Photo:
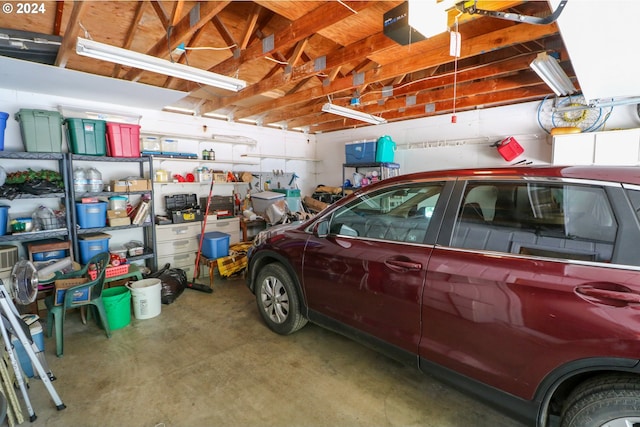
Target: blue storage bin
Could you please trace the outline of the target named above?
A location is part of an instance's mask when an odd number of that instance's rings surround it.
[[[54,259],[61,259],[67,256],[65,250],[54,250],[52,251],[32,253],[33,261],[46,261]]]
[[[103,252],[109,252],[109,243],[110,235],[103,233],[98,233],[100,234],[81,236],[78,241],[80,254],[80,260],[82,264],[87,264],[92,257]]]
[[[215,259],[228,256],[229,254],[229,245],[230,235],[222,232],[209,232],[204,234],[202,246],[202,255],[209,259]]]
[[[77,222],[80,228],[97,228],[106,226],[106,220],[107,202],[100,202],[96,203],[76,203]]]
[[[35,374],[31,360],[19,339],[15,336],[12,336],[12,343],[17,357],[21,367],[25,375],[30,378],[34,378]],[[45,350],[42,326],[38,321],[30,325],[30,332],[34,343],[40,352]]]
[[[351,164],[374,163],[376,156],[376,141],[355,141],[357,142],[345,143],[345,156],[347,164]]]

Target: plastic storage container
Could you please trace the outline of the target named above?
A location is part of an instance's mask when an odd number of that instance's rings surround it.
[[[142,149],[144,152],[155,153],[161,153],[161,143],[160,138],[152,136],[147,136],[142,139]]]
[[[17,358],[25,375],[32,379],[35,375],[31,360],[19,339],[14,334],[12,337],[12,342]],[[29,326],[30,333],[34,343],[39,351],[44,351],[44,339],[42,326],[39,322],[35,322]]]
[[[356,141],[345,144],[345,162],[348,164],[354,164],[371,163],[375,162],[376,156],[376,141]]]
[[[301,191],[298,189],[274,189],[273,192],[281,193],[285,195],[285,201],[290,212],[294,212],[301,211]]]
[[[83,168],[75,168],[73,174],[73,179],[74,191],[77,193],[81,193],[88,192],[89,186],[88,180],[86,174],[86,170]]]
[[[178,140],[174,138],[161,138],[161,152],[164,154],[178,154],[179,152],[179,140]]]
[[[101,192],[103,189],[103,184],[102,175],[100,171],[95,168],[91,167],[91,168],[86,169],[86,176],[88,184],[88,192]]]
[[[90,234],[79,236],[78,244],[80,253],[80,259],[82,264],[86,264],[94,256],[103,252],[109,252],[109,240],[111,236],[105,233],[94,233]]]
[[[56,111],[51,111],[27,109],[21,109],[16,114],[16,118],[20,124],[22,139],[26,152],[62,152],[62,118],[60,113]]]
[[[4,205],[0,205],[0,236],[2,236],[6,234],[8,225],[8,216],[9,206]]]
[[[285,195],[280,193],[269,191],[262,192],[251,194],[252,207],[254,211],[257,215],[264,216],[268,207],[279,200],[283,200],[285,197]]]
[[[140,140],[139,136],[140,132],[140,126],[136,125],[106,122],[107,132],[107,152],[110,157],[140,157]]]
[[[80,228],[91,228],[106,227],[106,220],[107,202],[99,202],[97,203],[76,203],[77,222]]]
[[[66,128],[67,139],[70,151],[75,154],[99,156],[106,156],[106,122],[102,120],[96,120],[76,118],[68,118],[64,120]]]
[[[394,156],[396,148],[396,144],[390,137],[385,135],[381,137],[377,140],[376,147],[375,161],[379,163],[383,163],[394,162]]]
[[[0,151],[4,150],[4,139],[6,126],[6,122],[9,116],[9,114],[5,112],[0,112]]]
[[[205,233],[204,235],[202,247],[202,254],[209,259],[215,259],[228,256],[229,254],[229,245],[230,235],[225,233],[215,231]],[[199,234],[198,238],[200,238]]]
[[[109,209],[112,210],[126,210],[127,206],[128,198],[125,196],[113,196],[109,198]]]

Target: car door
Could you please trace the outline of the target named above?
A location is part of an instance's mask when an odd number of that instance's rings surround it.
[[[314,236],[309,238],[305,250],[302,274],[310,318],[317,322],[359,331],[387,342],[394,347],[416,354],[420,331],[420,304],[427,266],[434,242],[441,210],[445,207],[441,200],[447,192],[444,180],[416,183],[409,182],[386,187],[361,195],[350,203],[336,210],[329,219],[330,235],[322,237]]]
[[[630,255],[623,247],[631,248],[638,239],[638,222],[619,184],[585,184],[531,179],[496,182],[485,180],[459,181],[451,198],[462,202],[450,204],[439,242],[431,257],[425,287],[422,339],[420,343],[421,366],[427,369],[432,362],[529,400],[544,377],[567,362],[607,356],[635,359],[640,350],[636,337],[640,322],[634,308],[640,300],[640,281],[638,255]]]

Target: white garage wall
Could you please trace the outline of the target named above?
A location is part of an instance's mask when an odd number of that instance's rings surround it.
[[[197,117],[152,110],[135,109],[128,106],[103,103],[91,98],[91,93],[84,99],[70,98],[4,89],[0,89],[0,110],[10,114],[5,133],[5,151],[24,151],[19,124],[15,119],[15,113],[22,108],[33,109],[56,110],[61,106],[97,111],[114,112],[141,116],[141,132],[162,132],[186,135],[181,140],[180,151],[200,153],[203,148],[214,148],[217,159],[247,160],[242,154],[273,156],[273,158],[250,158],[254,165],[220,163],[215,166],[226,171],[270,172],[275,170],[287,173],[295,172],[298,177],[297,184],[306,192],[312,191],[316,185],[315,162],[295,160],[285,160],[278,157],[316,158],[316,145],[314,136],[267,127],[261,127],[201,117]],[[189,140],[188,136],[199,138],[210,136],[213,134],[238,135],[254,139],[258,142],[254,147],[241,144],[207,143]],[[118,171],[103,170],[103,179],[109,179]],[[63,151],[67,151],[67,144],[63,142]]]
[[[458,113],[456,124],[451,123],[451,115],[447,115],[367,127],[317,135],[318,157],[324,160],[318,165],[318,174],[324,185],[342,185],[342,162],[344,162],[344,143],[361,140],[375,140],[383,135],[389,135],[399,147],[395,154],[395,161],[400,164],[401,173],[458,168],[497,167],[506,166],[525,159],[533,164],[547,164],[551,162],[551,137],[537,125],[537,115],[538,101],[512,106],[491,108]],[[606,130],[634,128],[640,126],[635,105],[614,107],[605,127]],[[524,154],[510,162],[505,161],[491,144],[511,135],[524,147]]]
[[[360,140],[374,140],[383,135],[390,135],[398,146],[395,159],[401,166],[401,173],[452,168],[502,166],[508,165],[490,144],[507,136],[514,136],[524,148],[526,152],[511,163],[524,159],[537,165],[551,162],[551,142],[549,136],[538,127],[536,116],[537,102],[505,107],[490,108],[458,113],[457,123],[452,124],[450,115],[426,118],[315,135],[310,135],[276,129],[144,109],[133,109],[125,105],[100,103],[89,94],[85,99],[68,98],[0,88],[0,110],[11,114],[5,134],[5,151],[23,151],[18,122],[13,117],[20,108],[56,109],[61,105],[141,115],[142,131],[176,133],[200,137],[213,134],[240,135],[258,140],[256,147],[241,145],[213,144],[217,157],[239,159],[242,154],[263,155],[263,159],[254,158],[256,165],[221,165],[220,167],[235,171],[268,172],[275,170],[296,173],[298,186],[304,195],[311,194],[318,184],[341,186],[345,142]],[[608,130],[640,127],[635,105],[615,107],[606,126]],[[185,139],[185,151],[199,152],[199,143]],[[315,161],[276,158],[285,156],[319,160]]]

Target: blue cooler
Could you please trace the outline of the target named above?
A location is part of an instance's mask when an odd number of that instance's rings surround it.
[[[24,373],[27,377],[32,378],[35,376],[33,367],[30,359],[25,349],[17,336],[12,336],[12,345],[14,346],[15,354],[19,362]],[[30,325],[30,331],[33,341],[38,349],[39,351],[44,351],[44,341],[42,325],[37,321]]]

